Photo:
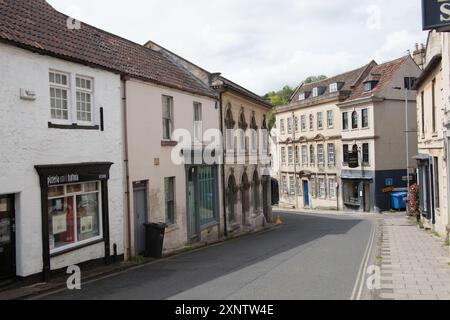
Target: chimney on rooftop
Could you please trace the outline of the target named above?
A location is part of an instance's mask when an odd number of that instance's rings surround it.
[[[425,61],[426,49],[424,45],[416,43],[414,52],[412,53],[412,57],[413,59],[420,68],[423,69],[424,67]]]

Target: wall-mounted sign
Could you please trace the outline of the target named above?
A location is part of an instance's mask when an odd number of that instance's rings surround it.
[[[423,30],[429,30],[436,29],[439,31],[450,31],[450,0],[422,0],[422,10],[423,26]]]
[[[389,187],[385,188],[381,191],[384,193],[388,193],[393,192],[395,188],[393,187]]]
[[[392,178],[386,178],[385,181],[385,185],[386,187],[390,187],[394,185],[394,179]]]
[[[359,167],[359,159],[358,152],[350,152],[348,156],[348,166],[351,168],[355,168]]]

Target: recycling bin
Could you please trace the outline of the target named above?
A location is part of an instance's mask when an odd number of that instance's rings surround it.
[[[146,232],[145,235],[146,242],[145,243],[145,251],[144,253],[145,257],[160,258],[162,257],[163,245],[164,242],[165,232],[167,225],[163,223],[147,223],[149,224],[144,224]]]
[[[392,209],[399,210],[406,209],[406,199],[408,195],[408,193],[406,192],[395,192],[391,193],[391,205]]]

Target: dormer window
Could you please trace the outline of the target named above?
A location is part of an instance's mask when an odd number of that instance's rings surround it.
[[[319,95],[319,88],[317,87],[316,86],[313,90],[313,97],[318,97]]]
[[[378,81],[368,81],[364,83],[364,92],[368,92],[372,91],[375,88],[378,83]]]
[[[332,93],[337,92],[338,90],[338,83],[333,83],[329,85],[329,92]]]
[[[306,99],[306,94],[305,93],[301,93],[299,96],[299,101],[302,101]]]

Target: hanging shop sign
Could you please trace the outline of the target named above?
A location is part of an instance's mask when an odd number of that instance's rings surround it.
[[[429,30],[436,29],[439,31],[450,31],[450,0],[422,0],[422,12],[423,26],[423,30]]]
[[[351,168],[355,168],[359,167],[359,157],[358,152],[350,152],[348,158],[348,166]]]

